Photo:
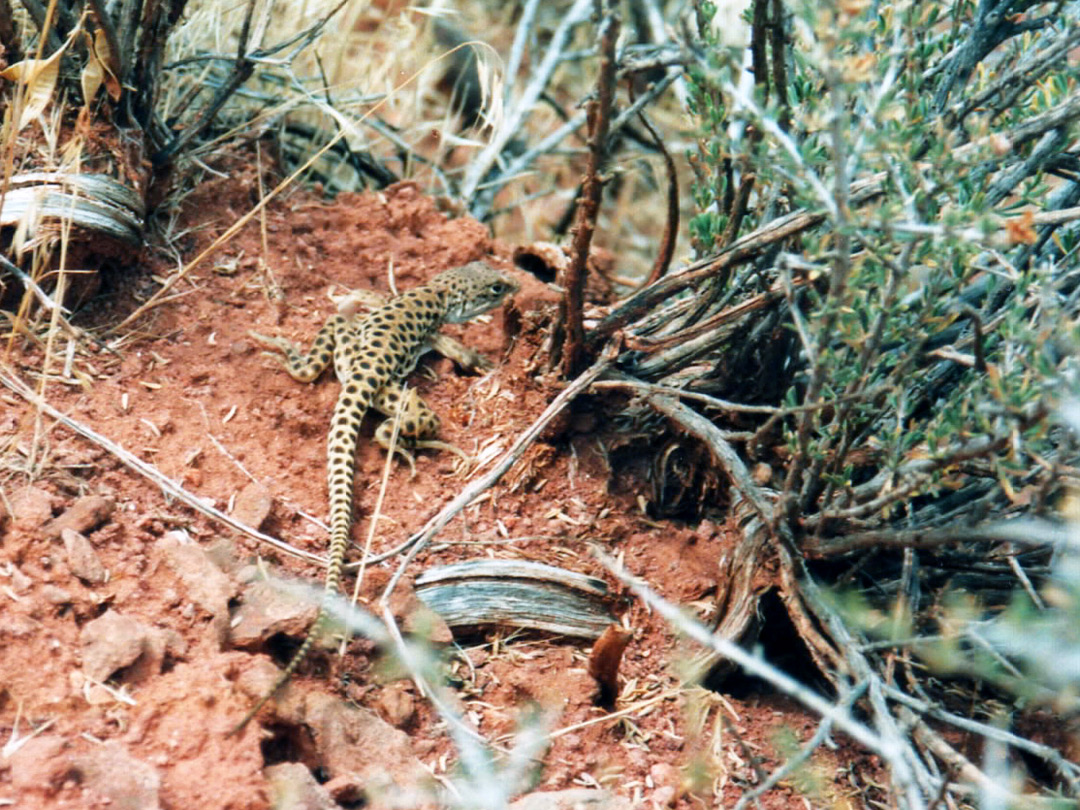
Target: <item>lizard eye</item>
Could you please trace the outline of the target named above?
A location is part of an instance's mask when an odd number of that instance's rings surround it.
[[[492,295],[497,296],[502,295],[506,290],[506,285],[501,282],[495,282],[490,286],[489,291]]]

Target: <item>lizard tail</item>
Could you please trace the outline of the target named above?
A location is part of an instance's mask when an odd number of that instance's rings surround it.
[[[344,403],[339,399],[328,440],[328,479],[331,510],[331,536],[322,605],[316,618],[303,641],[273,686],[229,733],[229,737],[238,734],[258,712],[289,680],[307,656],[327,623],[328,618],[327,603],[338,591],[351,529],[352,513],[353,480],[355,469],[355,454],[361,422],[367,407],[359,408],[352,403]]]
[[[271,689],[267,691],[247,713],[242,720],[231,729],[227,736],[239,734],[268,701],[282,688],[295,672],[311,650],[326,621],[327,614],[325,607],[321,607],[319,613],[303,641]]]

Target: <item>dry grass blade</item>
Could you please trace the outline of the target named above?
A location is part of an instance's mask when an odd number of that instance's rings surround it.
[[[74,33],[63,45],[52,52],[48,58],[28,59],[10,66],[0,72],[0,78],[16,82],[25,89],[20,116],[15,129],[20,132],[32,121],[40,119],[46,107],[53,99],[60,71],[60,63],[65,51],[74,38]]]

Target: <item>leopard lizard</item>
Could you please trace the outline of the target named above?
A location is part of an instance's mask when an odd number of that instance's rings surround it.
[[[311,383],[332,363],[341,386],[328,435],[328,481],[330,512],[330,540],[323,601],[316,619],[274,686],[260,699],[233,731],[239,731],[289,679],[313,647],[328,620],[327,601],[337,593],[351,530],[355,460],[361,421],[370,407],[391,417],[401,408],[404,414],[399,423],[399,441],[410,447],[456,449],[430,438],[438,433],[439,419],[411,390],[403,398],[403,384],[444,323],[463,323],[497,306],[518,290],[518,285],[480,261],[436,274],[428,283],[404,292],[357,320],[339,313],[328,318],[305,356],[288,340],[249,333],[256,341],[283,355],[282,363],[293,379]],[[389,450],[394,420],[386,420],[376,430],[375,441]]]

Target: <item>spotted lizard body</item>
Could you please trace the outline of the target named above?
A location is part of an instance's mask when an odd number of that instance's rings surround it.
[[[403,397],[403,383],[444,323],[463,323],[501,304],[519,286],[480,261],[438,274],[426,284],[402,293],[358,320],[338,314],[328,318],[305,356],[287,340],[250,333],[254,339],[284,355],[283,364],[292,377],[305,383],[315,380],[332,362],[341,387],[328,436],[328,480],[331,532],[323,602],[315,622],[272,689],[257,703],[235,730],[240,730],[290,678],[310,651],[327,621],[326,601],[337,593],[351,529],[356,448],[363,416],[371,408],[391,417],[402,408],[398,441],[412,447],[450,447],[431,438],[439,429],[439,418],[411,391]],[[389,418],[377,428],[375,440],[389,449],[394,423]]]

